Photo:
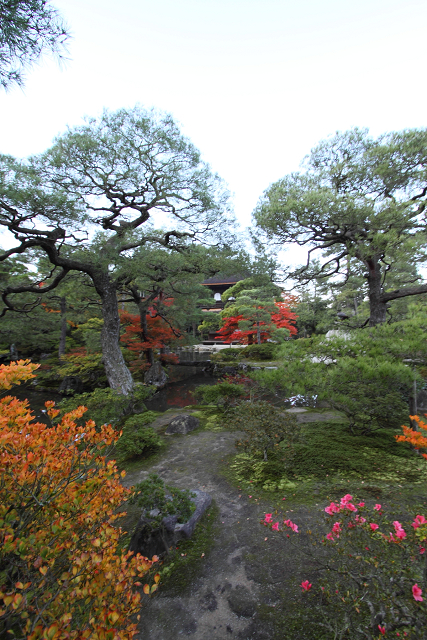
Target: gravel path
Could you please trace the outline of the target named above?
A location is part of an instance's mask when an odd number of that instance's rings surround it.
[[[219,507],[220,521],[214,543],[203,558],[198,575],[181,593],[173,593],[165,584],[153,598],[146,599],[141,615],[139,640],[172,640],[186,635],[194,640],[221,640],[227,638],[270,640],[275,637],[271,613],[282,603],[284,594],[292,603],[301,599],[300,589],[295,588],[295,576],[301,581],[299,575],[302,569],[302,559],[286,538],[262,526],[260,522],[271,506],[258,501],[255,494],[251,497],[229,484],[220,473],[220,467],[228,455],[234,453],[236,433],[201,431],[185,436],[172,436],[173,440],[164,458],[148,470],[157,473],[166,482],[182,488],[200,489],[209,493]],[[313,516],[303,507],[288,515],[300,524],[309,525]],[[149,471],[130,472],[126,478],[126,484],[130,485],[142,480]],[[302,579],[310,578],[310,562],[304,559]],[[160,427],[170,421],[175,414],[171,412],[157,421]],[[301,414],[297,419],[303,419],[309,416]],[[292,636],[276,636],[286,638]]]

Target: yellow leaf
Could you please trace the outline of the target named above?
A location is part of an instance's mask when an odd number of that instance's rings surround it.
[[[150,592],[150,588],[148,584],[145,584],[143,588],[143,592],[148,595]]]
[[[159,582],[161,577],[159,573],[156,573],[154,577],[154,580],[156,584]]]
[[[110,613],[109,612],[108,619],[111,624],[113,624],[118,621],[120,617],[119,615],[116,611],[114,611]]]

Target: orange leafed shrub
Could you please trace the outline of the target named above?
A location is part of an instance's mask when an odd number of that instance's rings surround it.
[[[426,436],[421,431],[417,431],[403,425],[402,427],[403,431],[403,435],[395,436],[397,441],[401,441],[408,442],[414,446],[414,448],[418,450],[423,448],[427,448],[427,424],[420,419],[419,416],[410,416],[411,420],[414,420],[418,425],[420,429],[426,431]],[[427,460],[427,454],[423,453],[421,455]]]
[[[137,614],[140,606],[140,594],[134,587],[141,586],[146,594],[156,590],[160,575],[154,576],[154,586],[142,585],[139,581],[158,558],[152,560],[121,551],[118,547],[122,532],[116,521],[120,516],[115,512],[131,492],[120,484],[120,476],[113,461],[108,461],[104,455],[119,436],[109,424],[96,431],[94,421],[87,421],[84,427],[77,426],[76,421],[87,410],[83,406],[64,416],[58,425],[50,428],[34,421],[27,402],[6,395],[0,402],[0,637],[11,630],[13,638],[31,640],[129,640],[136,632],[136,624],[130,621],[130,616]],[[37,366],[22,362],[0,367],[0,386],[7,389],[15,383],[33,376],[32,372]],[[51,419],[58,414],[52,401],[45,404]]]

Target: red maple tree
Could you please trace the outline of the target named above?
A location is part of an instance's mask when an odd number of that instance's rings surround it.
[[[265,342],[271,338],[273,328],[284,328],[288,329],[291,335],[297,335],[297,330],[294,324],[298,316],[290,309],[296,305],[296,300],[295,296],[288,295],[282,302],[275,302],[275,307],[277,307],[277,311],[271,315],[271,324],[261,323],[261,342]],[[237,315],[224,318],[224,325],[217,333],[217,339],[226,343],[237,342],[243,344],[254,344],[256,341],[256,333],[253,328],[246,330],[239,329],[239,323],[245,320],[244,315]]]
[[[179,333],[168,323],[151,309],[147,316],[147,330],[145,333],[141,327],[140,315],[124,311],[120,311],[120,316],[121,322],[125,327],[125,331],[120,339],[124,344],[136,357],[130,364],[130,369],[133,371],[149,368],[150,364],[146,354],[153,350],[162,350],[172,342],[178,339]],[[160,360],[166,364],[178,362],[178,357],[174,354],[168,354],[160,353]]]

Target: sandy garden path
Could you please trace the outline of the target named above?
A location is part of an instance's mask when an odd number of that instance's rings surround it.
[[[210,493],[220,511],[214,539],[201,557],[195,577],[178,589],[164,584],[157,594],[146,600],[141,613],[140,634],[136,637],[141,640],[173,640],[179,637],[188,637],[194,640],[221,640],[227,638],[263,640],[275,638],[294,638],[277,630],[277,616],[273,615],[276,607],[283,606],[283,596],[292,604],[298,604],[302,590],[295,585],[295,580],[310,579],[313,569],[306,557],[296,550],[285,537],[262,526],[260,522],[271,506],[257,499],[255,489],[252,496],[229,484],[219,470],[233,452],[236,434],[228,432],[197,431],[186,436],[171,436],[173,440],[164,458],[148,469],[158,474],[166,482],[182,488],[199,489]],[[309,526],[317,510],[301,508],[288,515],[304,529]],[[132,471],[126,478],[126,484],[130,485],[142,480],[149,471]],[[300,412],[299,420],[329,420],[331,415]],[[172,412],[156,421],[156,427],[164,426],[176,414]]]

